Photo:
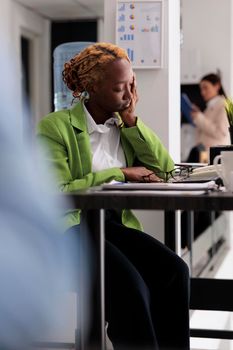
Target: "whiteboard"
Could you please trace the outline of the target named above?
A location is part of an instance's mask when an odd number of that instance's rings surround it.
[[[126,50],[134,68],[162,68],[162,18],[163,12],[162,8],[163,4],[163,0],[146,0],[142,1],[136,0],[132,1],[128,0],[117,0],[116,17],[116,44]]]

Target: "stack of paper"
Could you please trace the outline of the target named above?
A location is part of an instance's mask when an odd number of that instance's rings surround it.
[[[165,183],[161,182],[155,183],[123,183],[121,182],[117,183],[115,182],[113,183],[104,184],[100,187],[104,190],[129,190],[160,191],[193,191],[207,191],[215,189],[217,187],[214,181],[208,181],[210,182],[198,183]]]
[[[190,180],[197,181],[201,179],[208,179],[215,178],[219,177],[218,172],[217,174],[216,168],[214,165],[210,165],[208,166],[201,167],[199,168],[195,168],[191,174],[190,175],[188,179]],[[221,166],[222,165],[217,165],[217,167],[220,171]]]

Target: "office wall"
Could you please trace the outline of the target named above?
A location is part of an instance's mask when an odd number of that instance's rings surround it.
[[[11,7],[11,1],[7,0],[3,0],[1,1],[0,24],[0,31],[2,35],[1,41],[3,37],[8,37],[11,33],[11,24],[9,19],[10,17],[12,8]],[[8,43],[9,45],[9,42]]]
[[[1,78],[1,84],[4,84],[5,89],[3,89],[4,93],[0,98],[12,111],[19,110],[19,116],[20,114],[18,94],[20,93],[15,86],[17,85],[17,77],[18,79],[17,71],[15,66],[16,60],[14,46],[12,43],[12,23],[11,19],[12,15],[12,4],[11,0],[1,0],[0,23],[0,48],[1,46],[0,55],[0,64],[5,67],[5,72],[6,76]],[[12,81],[12,79],[6,79],[7,74],[8,70],[11,75],[10,69],[15,73],[15,81]],[[16,126],[18,131],[21,126],[21,122]]]
[[[162,69],[147,70],[139,69],[135,70],[137,76],[139,99],[137,110],[138,115],[156,132],[163,142],[176,162],[180,161],[180,66],[180,41],[179,30],[180,8],[179,0],[164,0],[163,47],[163,56],[164,60]],[[142,212],[138,215],[143,223],[145,231],[149,232],[163,240],[163,215],[152,212]],[[116,0],[105,0],[104,29],[105,40],[115,42],[116,4]],[[156,216],[156,229],[155,226],[155,214]]]
[[[6,89],[4,99],[9,99],[9,106],[13,103],[17,108],[19,116],[19,127],[22,133],[25,126],[23,123],[22,87],[21,54],[20,42],[21,44],[21,34],[27,37],[32,41],[31,50],[31,55],[30,59],[31,67],[32,89],[32,117],[35,122],[43,115],[49,112],[49,95],[50,91],[49,72],[49,21],[28,10],[11,0],[1,0],[0,23],[1,43],[5,42],[4,50],[1,50],[2,58],[6,57],[5,52],[6,49],[12,59],[11,63],[12,67],[15,71],[15,80],[11,89]]]
[[[181,77],[182,83],[195,83],[199,81],[200,77],[211,71],[216,72],[217,68],[221,70],[224,85],[228,93],[233,97],[232,83],[233,85],[232,66],[233,62],[232,57],[232,17],[233,13],[232,8],[233,0],[182,0],[181,4],[182,24],[184,37],[184,41],[181,53]]]
[[[15,57],[12,61],[14,63],[18,79],[15,79],[14,86],[11,91],[6,91],[6,99],[8,95],[10,101],[14,100],[14,104],[19,112],[19,123],[22,133],[24,128],[22,112],[23,107],[22,102],[22,77],[21,64],[20,39],[22,34],[32,41],[32,49],[30,62],[31,66],[32,107],[31,116],[33,120],[32,124],[34,124],[44,115],[50,112],[51,108],[50,99],[51,92],[50,81],[50,21],[22,6],[18,3],[12,0],[1,0],[0,23],[0,34],[1,32],[0,43],[4,37],[5,46],[1,53],[4,55],[5,50],[11,51],[11,57]],[[103,40],[103,18],[98,18],[98,34],[99,40]]]

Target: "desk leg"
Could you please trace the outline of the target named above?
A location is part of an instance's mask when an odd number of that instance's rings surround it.
[[[216,254],[217,246],[216,248],[217,240],[216,234],[214,226],[215,217],[216,213],[213,211],[211,211],[211,257],[212,259],[215,254]]]
[[[105,212],[102,208],[101,210],[90,210],[82,212],[82,220],[85,222],[86,230],[83,232],[88,231],[93,241],[95,253],[95,263],[94,270],[95,276],[93,276],[95,280],[95,284],[92,293],[92,298],[90,308],[90,312],[89,331],[87,336],[82,338],[81,346],[81,350],[105,350],[105,312],[104,281],[104,258],[105,254],[104,250],[105,230]],[[84,317],[84,326],[85,324],[85,316],[83,312],[81,314],[82,320]]]
[[[171,249],[176,252],[177,255],[181,256],[181,212],[182,211],[179,210],[175,211],[165,211],[165,245],[169,247]]]
[[[187,211],[187,234],[188,240],[189,258],[189,262],[190,276],[194,275],[193,274],[193,252],[192,248],[194,239],[194,212],[192,211]]]
[[[165,214],[165,243],[168,247],[174,251],[180,256],[181,254],[181,242],[180,219],[180,212],[179,210],[177,211],[166,211]],[[192,211],[187,211],[187,235],[188,239],[189,259],[190,275],[192,275],[193,257],[192,246],[194,238],[194,212]]]
[[[165,245],[169,247],[171,250],[175,251],[176,247],[175,234],[176,220],[175,215],[175,211],[165,211],[164,215],[165,221],[165,237],[164,241]]]
[[[100,235],[99,250],[100,254],[99,259],[100,269],[99,274],[100,284],[99,289],[100,287],[100,321],[101,345],[101,349],[105,350],[106,346],[105,331],[105,212],[102,208],[99,213],[100,217]]]
[[[181,212],[182,211],[178,210],[176,211],[175,212],[175,251],[178,256],[181,256]]]

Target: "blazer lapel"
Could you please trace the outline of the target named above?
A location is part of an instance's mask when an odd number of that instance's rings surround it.
[[[125,155],[127,166],[129,167],[133,166],[134,162],[134,159],[132,147],[129,143],[125,138],[123,134],[121,132],[121,142]]]
[[[77,129],[76,137],[78,145],[78,148],[80,155],[81,164],[78,165],[82,171],[83,175],[85,175],[91,172],[92,170],[92,159],[90,142],[89,135],[87,131],[86,117],[81,103],[80,102],[76,104],[74,108],[70,110],[70,117],[72,126],[76,129]]]
[[[129,167],[133,166],[134,160],[133,153],[134,153],[131,146],[128,141],[121,132],[124,127],[124,124],[120,115],[117,111],[115,114],[115,115],[118,119],[118,123],[120,131],[121,142],[123,150],[125,155],[126,161],[127,166]]]

